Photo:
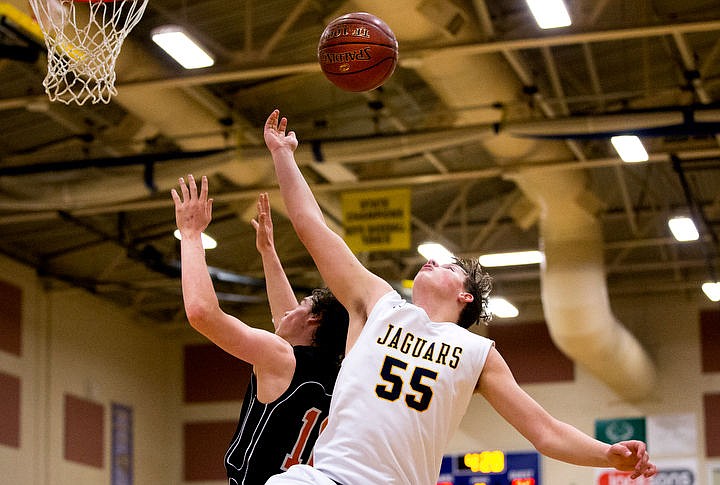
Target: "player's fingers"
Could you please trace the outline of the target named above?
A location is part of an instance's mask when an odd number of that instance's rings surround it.
[[[277,125],[277,121],[279,114],[279,109],[274,109],[269,116],[266,121],[266,128],[270,128],[275,129]]]
[[[207,176],[202,176],[201,181],[201,189],[200,198],[201,200],[205,200],[207,199],[208,191],[208,181]]]
[[[258,198],[256,206],[257,214],[257,218],[259,222],[263,222],[265,217],[265,209],[261,193]]]
[[[187,201],[188,197],[188,190],[184,180],[181,176],[179,180],[180,189],[183,197],[182,198],[183,201]]]
[[[631,442],[634,446],[636,454],[641,455],[646,453],[646,446],[644,442],[640,441],[634,441],[632,442]]]
[[[638,473],[638,475],[642,474],[647,468],[649,464],[649,455],[645,452],[638,456],[640,457],[639,458],[638,463],[637,463],[635,468]]]
[[[649,462],[649,457],[648,453],[643,450],[637,449],[635,455],[638,459],[635,465],[633,475],[632,473],[632,478],[636,478],[647,473],[648,467],[652,466]]]
[[[262,210],[268,217],[270,216],[270,212],[271,210],[269,202],[269,198],[267,193],[262,193],[260,197]]]
[[[188,181],[189,191],[191,199],[196,199],[197,197],[197,186],[193,175],[189,173],[187,177]]]

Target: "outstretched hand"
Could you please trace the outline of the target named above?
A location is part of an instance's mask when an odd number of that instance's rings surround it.
[[[206,229],[210,222],[212,217],[212,209],[213,199],[208,199],[208,181],[206,175],[201,178],[201,186],[199,194],[196,182],[192,174],[187,175],[187,186],[183,178],[179,179],[181,198],[176,189],[171,189],[171,194],[175,205],[176,223],[179,230],[182,236],[201,233]]]
[[[280,116],[279,110],[276,109],[271,113],[266,121],[264,128],[264,137],[266,145],[272,154],[275,150],[286,148],[293,152],[297,148],[298,142],[294,131],[291,131],[286,134],[287,124],[287,119]]]
[[[274,248],[274,243],[273,226],[269,198],[267,193],[260,193],[257,202],[257,217],[250,221],[256,232],[256,248],[261,254],[266,250],[270,250]]]
[[[633,440],[628,441],[623,441],[613,444],[609,449],[607,453],[607,457],[610,464],[615,468],[621,471],[631,471],[633,472],[630,478],[634,479],[643,476],[648,478],[654,475],[657,471],[655,465],[650,462],[645,443],[641,441]]]

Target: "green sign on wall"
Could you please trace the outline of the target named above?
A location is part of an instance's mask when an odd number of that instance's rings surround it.
[[[606,443],[611,444],[615,443],[619,441],[634,440],[646,441],[646,422],[644,417],[639,418],[620,418],[601,420],[596,420],[595,425],[595,438]]]

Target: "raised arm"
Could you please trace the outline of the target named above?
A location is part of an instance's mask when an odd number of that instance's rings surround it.
[[[266,287],[273,323],[276,328],[284,314],[297,306],[298,302],[276,251],[274,240],[273,226],[268,193],[262,193],[258,195],[257,206],[257,218],[250,221],[256,232],[256,247],[261,256],[266,283]]]
[[[482,372],[478,386],[480,392],[499,414],[529,440],[540,453],[551,458],[582,466],[603,467],[611,467],[623,471],[633,472],[631,477],[636,478],[642,475],[649,477],[655,474],[657,468],[650,462],[644,442],[638,441],[625,441],[610,445],[594,439],[576,428],[553,417],[544,409],[518,385],[505,361],[497,350],[493,347]]]
[[[208,182],[206,177],[202,177],[201,188],[199,194],[193,175],[188,175],[187,186],[183,178],[179,181],[182,198],[174,188],[171,194],[175,204],[176,222],[181,234],[181,258],[183,299],[187,317],[191,325],[217,345],[229,353],[252,364],[259,376],[264,373],[273,377],[284,376],[290,371],[290,377],[294,369],[294,358],[292,347],[285,340],[271,332],[251,327],[238,319],[222,311],[213,287],[205,259],[205,251],[202,246],[201,235],[211,221],[213,200],[208,198]]]
[[[279,110],[274,110],[266,121],[264,132],[265,142],[272,155],[279,184],[294,229],[312,257],[325,283],[349,312],[352,327],[358,324],[363,326],[369,312],[380,297],[392,288],[389,284],[363,267],[341,237],[333,232],[325,222],[320,208],[317,203],[294,158],[294,152],[298,144],[295,133],[291,131],[286,134],[287,120],[280,117]],[[354,333],[351,327],[349,340]]]

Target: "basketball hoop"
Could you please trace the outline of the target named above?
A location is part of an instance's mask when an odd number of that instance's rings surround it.
[[[51,101],[60,101],[66,104],[74,102],[81,106],[87,101],[109,103],[111,97],[117,94],[115,64],[125,38],[142,17],[148,0],[29,0],[45,38],[48,60],[48,72],[42,84]]]

